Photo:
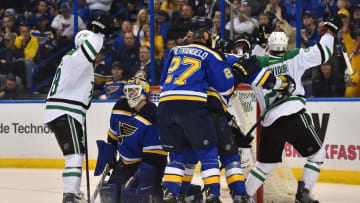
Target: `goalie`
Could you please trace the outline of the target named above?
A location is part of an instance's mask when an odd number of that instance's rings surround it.
[[[162,198],[161,181],[164,169],[166,165],[167,153],[163,151],[159,137],[159,129],[156,123],[156,111],[157,107],[152,103],[147,101],[149,85],[145,80],[135,77],[127,82],[124,88],[125,98],[121,98],[114,106],[112,112],[110,120],[110,127],[108,131],[108,143],[104,147],[110,150],[105,150],[99,154],[95,171],[95,176],[100,175],[103,171],[107,163],[111,165],[113,171],[108,181],[100,190],[100,195],[101,201],[106,203],[119,202],[123,203],[130,202],[156,202]],[[116,147],[120,155],[120,159],[114,165]]]

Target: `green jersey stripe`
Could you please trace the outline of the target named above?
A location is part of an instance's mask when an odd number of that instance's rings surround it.
[[[87,40],[85,40],[85,43],[92,53],[94,57],[95,56],[96,57],[98,55],[96,51],[89,41]]]
[[[61,106],[55,105],[48,105],[47,104],[46,109],[50,109],[61,110],[67,111],[79,114],[83,116],[85,116],[85,113],[83,111],[76,109],[68,107]]]

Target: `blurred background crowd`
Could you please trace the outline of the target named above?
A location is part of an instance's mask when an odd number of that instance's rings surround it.
[[[0,10],[0,99],[44,99],[50,87],[53,76],[62,56],[73,46],[74,30],[74,4],[72,0],[1,0]],[[112,18],[115,32],[106,39],[105,50],[101,58],[95,62],[95,84],[94,99],[116,99],[121,96],[124,81],[135,75],[141,75],[150,80],[150,27],[149,0],[77,0],[78,18],[78,30],[86,29],[91,21],[101,14],[108,13]],[[351,75],[344,74],[346,67],[344,60],[340,52],[336,52],[329,62],[306,72],[303,78],[303,83],[306,90],[306,97],[360,97],[359,75],[360,61],[360,0],[330,0],[330,10],[341,17],[343,24],[341,34],[355,73]],[[269,34],[273,31],[284,31],[290,39],[288,49],[296,49],[296,0],[231,0],[233,8],[225,3],[225,38],[234,40],[247,36],[252,46],[267,42],[258,35],[265,32]],[[191,42],[188,32],[192,16],[205,16],[211,18],[217,31],[221,30],[221,23],[220,0],[213,3],[214,0],[154,0],[154,18],[155,22],[154,31],[154,77],[152,83],[158,85],[163,62],[171,48]],[[301,47],[305,48],[316,44],[320,39],[319,31],[323,22],[329,15],[329,11],[324,0],[301,0]],[[246,14],[250,19],[234,12],[234,8]]]

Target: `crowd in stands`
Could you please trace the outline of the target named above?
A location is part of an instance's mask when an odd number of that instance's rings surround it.
[[[74,33],[74,27],[73,0],[27,0],[17,1],[3,0],[1,4],[0,19],[0,99],[21,99],[28,98],[32,87],[43,84],[35,93],[46,94],[51,86],[51,78],[54,74],[63,54],[40,66],[36,65],[64,48],[70,49],[73,43]],[[121,95],[124,81],[139,73],[150,81],[150,25],[149,0],[134,1],[128,0],[77,0],[78,16],[78,30],[86,29],[91,21],[100,15],[106,13],[113,17],[114,32],[106,40],[105,50],[102,59],[95,62],[95,99],[111,99]],[[336,52],[333,57],[328,63],[312,69],[305,74],[303,81],[306,91],[306,97],[360,97],[359,71],[360,67],[360,0],[330,0],[330,9],[332,13],[340,16],[343,23],[341,32],[347,52],[351,59],[352,66],[355,73],[349,76],[344,74],[346,67],[344,60],[340,52]],[[212,18],[216,31],[220,32],[221,24],[220,0],[213,4],[213,0],[154,0],[154,50],[155,54],[153,84],[157,86],[161,74],[163,62],[171,48],[191,42],[188,31],[192,17],[197,16],[204,16]],[[231,0],[235,9],[244,13],[251,18],[249,20],[232,9],[229,5],[225,4],[225,37],[234,40],[246,33],[250,36],[252,45],[258,44],[265,45],[267,40],[258,37],[260,32],[284,31],[290,39],[288,49],[296,48],[296,0]],[[301,47],[305,48],[316,44],[320,37],[319,33],[324,19],[329,16],[329,11],[324,0],[301,0]]]

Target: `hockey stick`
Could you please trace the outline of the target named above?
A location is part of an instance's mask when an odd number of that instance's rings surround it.
[[[207,17],[210,18],[211,18],[214,6],[215,6],[216,2],[216,0],[212,0],[212,3],[211,3],[209,12]]]
[[[340,46],[340,52],[341,52],[343,56],[347,67],[347,71],[350,75],[354,73],[353,72],[350,60],[349,61],[349,57],[346,51],[345,45],[344,45],[342,36],[340,32],[338,32],[336,36],[337,41]],[[330,5],[329,0],[326,0],[326,5],[329,11],[329,14],[330,18],[334,18],[335,17],[330,8]]]
[[[90,186],[89,173],[89,169],[88,152],[87,135],[86,118],[85,116],[84,127],[85,144],[85,157],[86,173],[87,189],[87,202],[90,203]]]
[[[97,185],[93,194],[92,193],[91,201],[89,202],[94,203],[97,196],[98,195],[103,184],[107,174],[109,173],[110,169],[110,167],[108,163],[107,163],[103,172]]]
[[[247,20],[253,24],[256,28],[259,28],[259,25],[257,23],[244,13],[242,12],[237,8],[228,0],[224,0],[232,9],[236,11],[241,15]]]

